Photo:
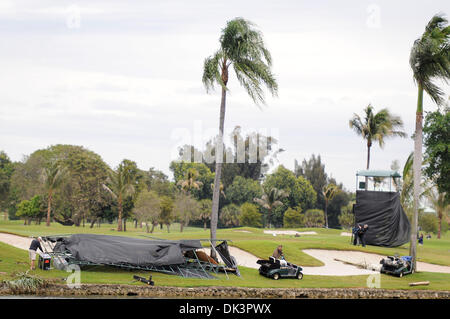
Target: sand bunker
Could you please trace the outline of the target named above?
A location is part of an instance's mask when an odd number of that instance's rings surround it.
[[[380,260],[386,257],[382,255],[357,251],[324,250],[322,249],[305,249],[303,252],[323,262],[325,266],[315,267],[302,267],[304,275],[339,276],[368,275],[378,273],[378,271],[363,269],[343,262],[348,262],[353,264],[370,265],[374,268],[379,267]],[[259,258],[243,250],[236,247],[229,246],[230,254],[234,256],[239,266],[244,266],[249,268],[258,269],[260,266],[256,263]],[[25,237],[4,233],[0,233],[0,241],[10,245],[21,249],[28,250],[31,242],[32,238]],[[431,264],[422,262],[417,262],[417,271],[445,273],[450,273],[450,267]],[[205,252],[209,253],[209,248],[204,248]]]
[[[296,234],[301,235],[317,235],[317,232],[313,231],[301,232],[290,230],[286,230],[280,231],[282,230],[275,231],[265,230],[264,232],[265,234],[280,235],[293,235],[295,236]]]

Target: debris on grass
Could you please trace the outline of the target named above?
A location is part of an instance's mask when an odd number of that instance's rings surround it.
[[[44,288],[49,284],[45,280],[39,277],[28,274],[28,271],[24,272],[20,272],[15,274],[16,279],[10,280],[4,280],[3,283],[6,287],[10,288],[13,292],[19,292],[23,293],[36,291],[36,289],[40,288]]]
[[[428,285],[431,283],[428,281],[424,281],[422,282],[417,282],[409,283],[409,286],[417,286],[424,285]]]

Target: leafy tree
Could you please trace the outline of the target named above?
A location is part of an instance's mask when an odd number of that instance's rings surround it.
[[[203,183],[197,180],[199,174],[198,171],[193,168],[189,168],[186,173],[184,179],[178,181],[177,185],[181,186],[181,189],[189,194],[192,189],[194,189],[199,190]]]
[[[322,193],[325,200],[325,227],[328,228],[328,217],[327,213],[329,201],[330,202],[340,190],[335,184],[331,183],[323,187]]]
[[[403,123],[400,118],[391,114],[388,109],[384,108],[377,113],[375,113],[374,108],[369,104],[364,110],[364,114],[363,118],[357,114],[353,115],[349,122],[350,127],[359,135],[363,137],[367,144],[367,163],[366,168],[369,169],[370,165],[370,151],[373,142],[378,142],[380,148],[383,148],[386,138],[398,136],[401,137],[406,137],[406,135],[403,131],[397,130],[403,128]],[[366,176],[366,191],[368,186],[368,179]]]
[[[437,214],[438,220],[438,225],[437,238],[439,239],[441,238],[442,222],[442,221],[446,219],[450,210],[450,205],[446,199],[446,194],[444,193],[439,193],[439,190],[435,188],[437,187],[432,187],[432,188],[426,191],[426,195],[429,201],[435,210]]]
[[[24,200],[18,204],[17,209],[16,215],[25,219],[25,224],[30,225],[32,219],[36,219],[37,223],[38,223],[45,213],[43,205],[41,196],[36,195],[30,200]]]
[[[267,213],[267,219],[269,224],[269,228],[271,227],[272,215],[275,208],[279,207],[284,205],[282,201],[285,198],[289,196],[289,195],[286,191],[273,187],[268,192],[263,194],[261,198],[255,198],[254,201],[262,207],[266,209]]]
[[[191,220],[196,218],[196,216],[200,210],[200,206],[198,202],[189,195],[183,193],[179,193],[175,199],[174,208],[176,218],[180,224],[180,232],[183,232],[183,228],[188,225]]]
[[[233,182],[236,176],[239,176],[257,181],[261,180],[277,159],[278,154],[285,150],[276,147],[279,142],[274,138],[270,136],[266,136],[257,132],[248,133],[244,138],[241,134],[240,127],[236,126],[230,137],[232,146],[228,147],[223,143],[223,159],[221,175],[221,179],[226,189]],[[217,140],[211,140],[206,144],[206,148],[203,152],[203,162],[210,168],[212,172],[215,172],[215,161],[217,145]]]
[[[160,199],[160,207],[161,211],[160,215],[159,222],[162,225],[166,225],[167,227],[168,232],[170,232],[170,226],[174,219],[173,212],[174,207],[174,203],[173,199],[167,196],[162,196]]]
[[[340,225],[345,229],[349,229],[353,227],[354,225],[354,214],[352,213],[353,207],[353,203],[351,203],[346,206],[343,207],[341,213],[338,218],[339,222]]]
[[[304,219],[306,228],[307,227],[323,227],[325,222],[324,216],[324,212],[322,210],[316,209],[310,209],[305,212],[305,214]]]
[[[66,176],[67,170],[66,168],[61,166],[59,162],[51,162],[44,168],[43,173],[45,188],[47,191],[47,213],[46,226],[50,226],[51,211],[53,195],[54,191],[62,184],[63,180]]]
[[[11,179],[11,186],[13,190],[15,200],[20,202],[21,200],[28,199],[36,195],[48,194],[42,179],[42,171],[51,163],[57,162],[67,170],[67,176],[62,180],[60,185],[52,194],[52,201],[51,208],[53,211],[53,219],[58,222],[64,225],[78,225],[92,212],[96,212],[102,207],[107,206],[107,197],[103,195],[104,191],[101,185],[106,183],[109,168],[99,155],[80,146],[58,144],[34,152],[29,156],[25,157],[23,161],[15,164],[15,169]]]
[[[127,195],[131,194],[134,190],[134,184],[135,176],[134,171],[129,168],[130,163],[124,161],[119,164],[118,168],[114,171],[110,171],[109,181],[108,186],[103,184],[104,189],[105,189],[117,200],[118,206],[118,226],[117,230],[122,231],[123,208],[123,204],[125,199]]]
[[[263,185],[265,193],[269,192],[271,188],[283,189],[289,195],[282,200],[285,206],[280,206],[274,210],[274,214],[275,224],[281,224],[283,220],[283,215],[287,208],[291,207],[292,208],[300,207],[303,211],[307,209],[313,208],[316,202],[317,195],[309,181],[302,176],[296,177],[293,172],[281,165],[272,173],[267,175]]]
[[[240,176],[236,176],[233,181],[233,182],[226,190],[226,197],[228,201],[237,205],[241,205],[247,202],[253,202],[253,198],[260,198],[262,195],[262,190],[261,186],[257,181],[247,178]]]
[[[0,151],[0,211],[8,207],[9,198],[10,190],[11,178],[14,171],[14,165],[8,156],[4,151]]]
[[[199,174],[195,176],[195,181],[199,187],[191,187],[190,190],[191,194],[197,199],[211,199],[212,195],[212,190],[210,186],[214,180],[214,175],[206,165],[202,163],[189,162],[179,161],[172,161],[170,164],[170,169],[173,173],[175,182],[177,184],[182,182],[179,181],[186,181],[186,178],[188,171],[194,172],[193,169]]]
[[[278,87],[275,78],[270,70],[272,61],[270,53],[265,47],[262,35],[259,31],[255,30],[253,23],[241,18],[236,18],[227,22],[226,27],[222,31],[220,39],[220,48],[211,56],[204,60],[204,64],[202,80],[208,92],[217,84],[221,87],[222,97],[221,99],[218,144],[219,148],[217,153],[216,160],[213,200],[211,220],[211,236],[212,244],[215,245],[219,206],[220,184],[222,161],[222,154],[225,115],[227,86],[229,78],[229,68],[233,66],[237,79],[254,101],[265,103],[264,93],[261,86],[264,84],[274,96],[277,92]],[[212,257],[215,258],[215,253],[212,253]]]
[[[438,217],[433,213],[422,213],[419,219],[419,225],[422,230],[423,231],[429,233],[437,233],[439,228],[438,223],[439,225]]]
[[[317,195],[316,207],[323,209],[325,208],[325,200],[323,196],[322,189],[326,186],[328,179],[327,175],[325,171],[325,165],[321,162],[321,157],[319,154],[317,157],[313,154],[309,160],[304,159],[300,167],[297,161],[295,161],[295,168],[294,172],[297,177],[302,176],[308,180],[311,184]]]
[[[301,213],[301,208],[296,209],[288,208],[285,213],[284,215],[283,222],[284,227],[289,228],[302,227],[306,224],[304,220],[305,216]]]
[[[418,88],[418,96],[416,112],[416,126],[414,138],[414,156],[413,165],[414,187],[414,214],[413,218],[410,245],[410,254],[412,257],[414,267],[416,266],[417,242],[416,243],[419,209],[419,204],[422,162],[423,120],[423,91],[427,92],[430,97],[436,104],[441,105],[444,103],[444,93],[434,82],[437,78],[447,82],[450,77],[449,49],[450,29],[447,25],[448,21],[442,14],[436,14],[428,23],[422,36],[415,41],[411,50],[409,62],[413,72],[413,76]]]
[[[239,207],[237,205],[233,204],[229,204],[229,205],[224,206],[221,211],[220,218],[221,223],[225,226],[228,227],[235,227],[239,226],[240,216],[241,212]]]
[[[438,189],[441,194],[446,194],[446,199],[447,203],[450,203],[450,131],[450,114],[449,109],[444,109],[443,112],[437,111],[427,114],[423,130],[424,136],[425,154],[427,165],[425,169],[425,175],[437,185]]]
[[[146,226],[146,231],[153,233],[155,227],[158,223],[160,217],[161,211],[161,205],[160,200],[156,193],[152,191],[143,190],[138,196],[133,212],[135,216],[140,223],[145,222]],[[149,229],[149,225],[152,225],[151,232]]]
[[[262,216],[258,209],[256,205],[249,203],[243,203],[240,208],[241,214],[239,217],[239,222],[241,226],[257,227],[261,227],[262,225]]]
[[[199,211],[197,217],[198,219],[202,221],[204,226],[204,230],[206,230],[208,220],[210,220],[211,214],[212,204],[212,200],[208,199],[204,199],[199,201]]]

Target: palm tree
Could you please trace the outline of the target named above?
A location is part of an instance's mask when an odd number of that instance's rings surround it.
[[[219,131],[216,155],[216,161],[212,211],[211,218],[211,228],[210,228],[212,244],[215,244],[218,218],[221,173],[223,152],[223,137],[226,102],[226,97],[228,89],[229,70],[232,65],[239,82],[245,89],[255,103],[265,103],[265,99],[262,85],[265,85],[272,94],[276,95],[278,86],[274,76],[271,71],[272,59],[270,53],[265,46],[262,35],[259,31],[254,29],[254,24],[242,18],[236,18],[227,22],[226,27],[222,31],[220,39],[220,48],[211,56],[205,59],[203,71],[202,81],[208,93],[217,83],[221,88],[221,98],[219,124]],[[216,257],[213,249],[212,251],[212,257]]]
[[[54,190],[60,186],[63,181],[67,171],[66,168],[62,167],[59,162],[51,162],[48,166],[44,168],[43,173],[45,188],[47,191],[47,213],[46,226],[50,226],[51,208]]]
[[[338,186],[332,183],[331,183],[327,185],[322,189],[322,193],[324,197],[325,201],[325,227],[328,228],[328,222],[327,211],[329,202],[331,201],[340,190]]]
[[[374,113],[374,108],[369,104],[364,110],[364,120],[358,114],[354,114],[352,118],[349,121],[349,125],[357,134],[362,136],[367,142],[367,162],[366,169],[369,169],[370,165],[370,151],[373,142],[378,142],[380,148],[383,148],[386,138],[395,136],[406,137],[406,134],[402,131],[396,130],[403,127],[403,123],[400,118],[391,114],[388,109],[381,109],[378,113]],[[365,178],[365,188],[367,191],[368,185],[368,177]]]
[[[186,172],[185,177],[185,179],[183,180],[178,181],[177,185],[181,186],[181,189],[189,194],[192,189],[200,189],[200,187],[204,184],[201,182],[196,180],[198,179],[199,174],[197,170],[193,168],[191,168]]]
[[[442,219],[446,218],[450,208],[450,204],[446,201],[446,193],[439,193],[437,187],[432,187],[426,192],[428,200],[429,200],[436,212],[439,220],[439,225],[437,237],[439,239],[441,238],[442,220]]]
[[[261,198],[255,198],[254,201],[268,211],[268,215],[269,229],[271,226],[271,222],[273,211],[276,208],[280,206],[285,205],[284,204],[281,200],[290,195],[285,191],[274,187],[267,193],[263,194]]]
[[[423,121],[423,91],[427,92],[430,97],[436,104],[441,105],[444,103],[444,93],[433,81],[437,79],[442,79],[447,84],[450,77],[449,47],[450,29],[447,25],[448,21],[442,14],[436,14],[428,23],[422,36],[415,41],[411,50],[409,62],[413,72],[413,76],[418,88],[418,96],[416,112],[416,124],[414,142],[414,158],[413,162],[414,190],[414,213],[412,227],[410,246],[410,254],[412,257],[414,267],[416,266],[417,238],[418,217],[420,189],[422,159]]]
[[[123,163],[121,163],[116,171],[110,171],[109,178],[109,187],[103,184],[103,188],[109,192],[117,200],[118,206],[118,226],[117,230],[122,231],[123,202],[126,196],[132,193],[134,189],[134,183],[133,176],[127,173],[128,171]]]

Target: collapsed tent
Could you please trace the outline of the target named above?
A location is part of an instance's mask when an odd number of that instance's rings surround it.
[[[400,203],[400,194],[396,192],[366,191],[356,191],[356,204],[354,205],[355,225],[362,225],[367,224],[369,227],[365,235],[366,244],[378,246],[391,247],[395,247],[400,246],[406,243],[410,240],[410,223]]]
[[[225,271],[237,272],[237,265],[235,269],[226,268],[216,263],[214,264],[201,258],[197,255],[203,247],[200,240],[154,240],[117,236],[86,234],[77,234],[69,236],[50,236],[42,238],[46,241],[54,243],[51,255],[57,259],[63,258],[68,264],[87,265],[99,265],[114,266],[123,268],[156,271],[190,277],[213,278],[206,271],[218,272]]]

